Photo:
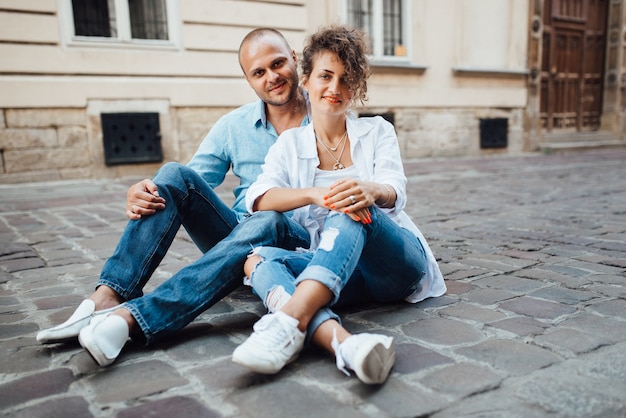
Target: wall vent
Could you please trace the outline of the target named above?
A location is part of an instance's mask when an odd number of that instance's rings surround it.
[[[487,119],[480,119],[480,147],[484,149],[497,148],[506,148],[508,145],[508,118],[489,118]]]
[[[102,113],[101,118],[105,159],[106,165],[158,162],[162,161],[161,137],[158,113]]]

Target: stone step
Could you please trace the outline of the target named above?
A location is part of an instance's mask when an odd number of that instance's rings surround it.
[[[544,134],[539,146],[540,150],[545,153],[575,151],[600,149],[621,148],[626,147],[626,141],[618,139],[613,133],[606,131],[592,131],[588,132],[564,132]]]

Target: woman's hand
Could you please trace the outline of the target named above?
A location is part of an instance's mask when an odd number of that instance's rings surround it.
[[[343,212],[358,222],[371,223],[371,215],[369,209],[379,197],[379,185],[371,182],[365,182],[352,178],[345,178],[333,183],[324,198],[324,206],[332,210]]]

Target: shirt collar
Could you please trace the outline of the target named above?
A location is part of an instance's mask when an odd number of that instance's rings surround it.
[[[255,126],[262,124],[267,130],[267,119],[265,103],[259,99],[256,104],[256,107],[253,113],[253,118]],[[308,92],[304,90],[300,87],[298,87],[303,95],[306,104],[307,112],[300,126],[304,126],[309,125],[312,119],[311,114],[310,104]]]

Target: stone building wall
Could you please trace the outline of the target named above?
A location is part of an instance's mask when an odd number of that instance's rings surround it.
[[[102,142],[102,131],[99,114],[93,114],[93,106],[86,109],[1,109],[0,114],[0,183],[19,183],[33,181],[51,181],[69,179],[102,178],[117,178],[127,176],[151,176],[163,163],[129,164],[106,166],[104,159],[104,148]],[[218,118],[230,109],[221,108],[167,108],[159,114],[162,138],[163,162],[172,161],[186,162],[192,157],[200,142]]]
[[[195,107],[171,108],[164,102],[119,101],[103,102],[94,101],[85,109],[3,109],[0,115],[0,183],[18,183],[32,181],[48,181],[83,178],[117,178],[127,176],[151,176],[164,162],[171,161],[187,162],[193,155],[201,141],[214,124],[230,108],[201,108]],[[404,159],[434,157],[474,156],[500,152],[515,154],[525,151],[523,120],[523,109],[490,109],[474,108],[444,109],[438,108],[382,109],[371,108],[361,110],[370,113],[392,113],[401,148],[402,155]],[[162,139],[163,159],[162,163],[105,165],[100,114],[110,108],[119,111],[153,110],[159,112]],[[481,149],[479,121],[484,118],[508,118],[508,147],[496,149]]]

